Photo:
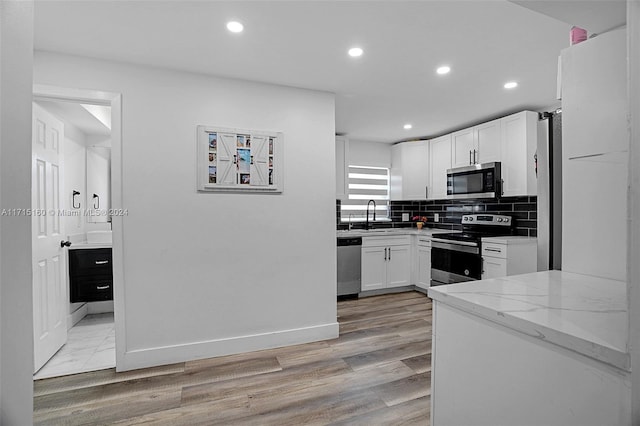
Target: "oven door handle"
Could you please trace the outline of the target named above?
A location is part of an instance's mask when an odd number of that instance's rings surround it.
[[[467,246],[478,247],[478,244],[473,242],[459,241],[452,242],[452,240],[447,240],[434,237],[433,236],[431,242],[436,242],[453,245],[460,245]]]
[[[441,249],[474,254],[479,254],[479,247],[475,244],[466,242],[462,242],[462,245],[458,242],[454,243],[446,242],[442,242],[439,240],[432,239],[432,249]]]

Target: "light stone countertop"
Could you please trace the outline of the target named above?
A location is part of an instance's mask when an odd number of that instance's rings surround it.
[[[482,242],[504,244],[533,244],[537,243],[537,238],[533,237],[521,236],[497,236],[495,237],[482,237]]]
[[[560,271],[545,271],[520,275],[432,287],[428,289],[428,295],[437,302],[445,304],[512,329],[537,339],[552,343],[630,372],[630,359],[627,348],[628,328],[627,287],[625,282]]]
[[[430,236],[439,233],[445,233],[460,232],[458,231],[453,231],[445,229],[431,228],[423,228],[421,231],[414,227],[412,228],[408,227],[406,228],[389,228],[368,230],[354,229],[349,231],[345,230],[340,230],[336,231],[337,237],[348,237],[385,236],[417,235],[418,236]]]
[[[72,243],[72,245],[68,247],[69,250],[90,249],[111,248],[112,248],[112,243],[95,243],[80,242],[76,243]]]

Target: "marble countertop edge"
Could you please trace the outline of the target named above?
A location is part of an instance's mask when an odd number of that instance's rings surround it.
[[[584,337],[588,332],[584,331],[582,336],[574,334],[567,327],[563,330],[550,324],[544,324],[540,317],[530,319],[517,316],[518,309],[515,314],[508,311],[512,309],[497,309],[491,306],[484,305],[476,300],[469,300],[469,295],[474,293],[470,290],[463,292],[448,292],[439,288],[430,288],[427,293],[432,299],[467,313],[495,323],[535,339],[551,343],[566,349],[610,365],[625,371],[630,371],[630,357],[625,348],[617,347],[613,344],[597,337],[596,332],[590,337]],[[556,318],[562,317],[563,313],[553,310]],[[579,329],[580,324],[575,324],[570,321],[572,328]],[[501,279],[502,283],[509,282],[509,277]],[[615,311],[610,315],[618,315],[622,312]],[[550,319],[545,316],[544,318],[551,321],[555,318]]]

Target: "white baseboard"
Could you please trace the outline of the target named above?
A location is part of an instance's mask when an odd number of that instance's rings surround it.
[[[85,304],[81,306],[72,313],[67,316],[67,330],[69,330],[76,324],[85,317],[88,313],[88,307],[86,303]]]
[[[108,301],[92,302],[87,302],[88,308],[88,314],[98,314],[103,313],[114,312],[114,304],[112,300]]]
[[[251,335],[171,346],[160,347],[127,351],[119,358],[124,362],[117,362],[116,368],[118,372],[188,361],[254,351],[300,344],[337,338],[339,334],[339,326],[337,322],[315,326]]]

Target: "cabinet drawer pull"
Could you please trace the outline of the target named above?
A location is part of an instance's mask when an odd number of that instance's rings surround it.
[[[106,285],[104,286],[97,286],[96,289],[98,290],[102,290],[110,288],[110,285]]]
[[[107,260],[99,260],[101,261],[96,260],[95,263],[96,265],[100,265],[107,264],[110,262]]]
[[[485,248],[485,251],[494,252],[500,253],[502,251],[501,249]]]

